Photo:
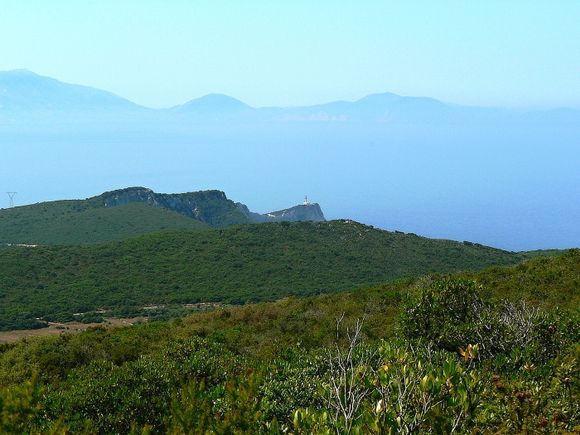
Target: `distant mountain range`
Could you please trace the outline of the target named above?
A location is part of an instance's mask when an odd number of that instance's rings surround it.
[[[312,221],[326,221],[319,204],[313,203],[306,203],[286,209],[263,214],[251,212],[244,204],[234,202],[226,197],[224,192],[215,190],[173,194],[161,194],[142,187],[133,187],[109,192],[84,200],[71,200],[48,202],[0,210],[0,244],[44,244],[55,245],[99,243],[123,239],[152,232],[169,229],[190,230],[200,230],[212,228],[223,228],[237,224],[273,222]]]
[[[241,120],[314,121],[354,121],[369,120],[382,122],[421,121],[439,121],[443,119],[452,119],[459,120],[474,118],[506,116],[506,110],[463,106],[447,104],[431,98],[402,96],[391,93],[372,94],[353,102],[339,101],[310,106],[285,108],[277,107],[254,108],[230,96],[219,94],[209,94],[175,107],[164,109],[150,109],[108,92],[90,87],[64,83],[52,78],[41,76],[27,70],[0,71],[0,116],[44,114],[78,116],[85,114],[93,116],[97,113],[116,115],[122,113],[139,119],[140,115],[164,120],[173,116],[187,116],[196,117],[206,121],[210,119],[228,119],[237,118]],[[549,110],[550,116],[566,119],[577,117],[579,111],[570,109]]]

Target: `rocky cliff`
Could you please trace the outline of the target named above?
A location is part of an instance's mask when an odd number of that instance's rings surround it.
[[[104,207],[112,207],[127,204],[133,202],[141,202],[160,207],[166,208],[200,221],[214,227],[225,227],[231,225],[251,222],[247,216],[239,209],[235,203],[227,198],[224,192],[216,190],[203,191],[174,194],[164,194],[156,193],[150,189],[139,187],[135,187],[105,193],[101,195]]]
[[[319,204],[314,203],[299,205],[286,209],[271,212],[264,214],[262,214],[251,212],[245,204],[237,203],[238,208],[247,216],[249,220],[256,223],[269,222],[296,221],[324,221],[326,220]]]
[[[134,202],[140,202],[169,209],[207,224],[213,227],[224,227],[235,224],[290,221],[326,221],[319,204],[314,203],[294,206],[290,208],[263,214],[253,212],[245,205],[241,203],[235,203],[226,197],[224,192],[216,190],[203,191],[173,194],[162,194],[143,187],[133,187],[104,193],[99,197],[104,207],[111,207],[123,205]]]

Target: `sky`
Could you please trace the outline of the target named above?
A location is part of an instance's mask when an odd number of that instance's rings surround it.
[[[288,106],[314,104],[339,99],[354,100],[370,93],[387,92],[434,97],[448,102],[473,105],[546,108],[564,106],[580,108],[580,0],[397,1],[377,0],[338,1],[324,0],[263,1],[129,0],[0,0],[0,71],[23,68],[68,82],[88,85],[107,90],[149,107],[169,107],[208,93],[219,92],[234,96],[254,106]]]

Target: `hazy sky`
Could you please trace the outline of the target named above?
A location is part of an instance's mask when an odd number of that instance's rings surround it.
[[[144,105],[159,107],[175,105],[210,92],[228,93],[254,105],[301,105],[337,99],[355,99],[369,93],[389,91],[407,95],[425,95],[452,102],[485,105],[530,106],[580,106],[580,0],[419,1],[321,0],[264,1],[128,0],[0,0],[0,70],[24,68],[68,82],[86,84],[111,91]]]

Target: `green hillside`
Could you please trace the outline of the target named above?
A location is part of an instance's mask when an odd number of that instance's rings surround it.
[[[207,301],[237,303],[277,299],[289,295],[302,295],[331,292],[429,273],[480,269],[488,266],[513,264],[522,259],[522,255],[469,243],[429,239],[410,234],[383,231],[351,221],[272,223],[237,226],[221,230],[158,233],[104,245],[30,248],[16,247],[0,249],[0,329],[15,329],[16,325],[36,325],[34,318],[69,320],[72,313],[93,311],[99,308],[109,309],[127,314],[149,304],[185,304]]]
[[[580,309],[580,249],[572,249],[564,253],[560,252],[552,252],[547,256],[539,256],[536,252],[531,255],[532,260],[523,262],[514,267],[507,268],[494,266],[476,273],[470,272],[463,273],[462,276],[468,279],[475,279],[484,286],[490,298],[509,298],[513,300],[519,300],[523,298],[540,304],[547,307],[562,306]]]
[[[115,207],[105,207],[95,198],[87,200],[58,201],[0,210],[0,243],[42,244],[53,245],[66,245],[100,243],[129,238],[146,233],[168,229],[184,229],[189,230],[209,228],[206,224],[167,209],[141,203],[131,203]]]
[[[576,433],[580,420],[578,373],[578,306],[580,250],[571,250],[548,259],[535,258],[513,267],[492,267],[469,275],[483,286],[479,300],[476,287],[463,272],[443,277],[427,276],[334,294],[286,298],[280,301],[225,308],[170,322],[143,324],[121,329],[98,328],[77,334],[30,340],[0,347],[0,430],[4,433],[268,433],[399,433],[416,422],[416,432],[458,433]],[[453,335],[464,348],[490,338],[504,347],[491,353],[458,354],[459,348],[448,351],[421,335],[412,338],[407,319],[420,308],[432,325],[426,332]],[[345,429],[349,418],[329,418],[337,402],[330,387],[343,379],[343,388],[361,396],[361,405],[353,410],[351,431]],[[351,349],[344,337],[345,328],[352,328],[356,319],[363,319],[361,339]],[[506,295],[529,301],[534,310],[500,301]],[[336,319],[344,318],[337,342]],[[344,361],[353,362],[343,373],[338,367]],[[470,307],[476,307],[475,318],[465,316]],[[540,283],[546,295],[537,294],[534,285]],[[484,325],[478,324],[478,316],[483,315]]]

